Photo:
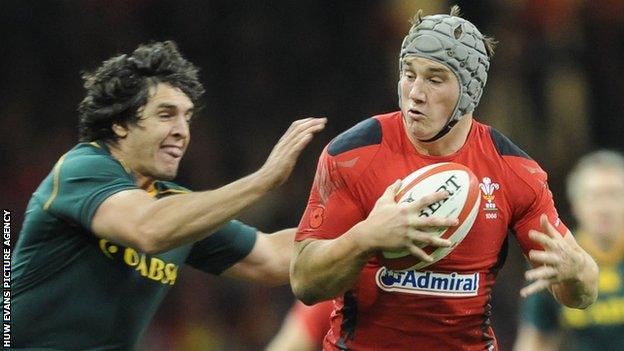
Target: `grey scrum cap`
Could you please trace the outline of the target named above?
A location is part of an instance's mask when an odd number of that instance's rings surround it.
[[[413,25],[402,43],[400,57],[400,68],[402,69],[404,58],[411,55],[422,57],[436,61],[448,67],[456,76],[460,84],[459,100],[443,131],[456,123],[462,115],[472,112],[478,104],[487,80],[487,74],[490,64],[488,55],[484,43],[484,37],[474,24],[462,18],[449,15],[438,14],[423,17],[421,22]]]

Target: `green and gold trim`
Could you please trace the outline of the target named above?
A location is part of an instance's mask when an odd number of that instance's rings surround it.
[[[66,154],[64,154],[57,162],[54,169],[53,182],[53,189],[51,194],[49,198],[44,205],[43,208],[44,211],[48,211],[49,208],[56,197],[58,193],[60,184],[59,183],[61,165],[62,165],[66,156]]]

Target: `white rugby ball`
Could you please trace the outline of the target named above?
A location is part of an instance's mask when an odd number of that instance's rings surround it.
[[[480,205],[478,181],[473,172],[465,166],[457,163],[446,162],[433,164],[419,169],[415,171],[402,180],[402,185],[395,199],[398,203],[417,201],[424,196],[434,193],[439,190],[447,190],[450,194],[448,198],[425,207],[420,211],[420,216],[431,216],[458,219],[460,223],[456,226],[432,231],[432,234],[451,241],[453,245],[449,247],[441,247],[421,246],[426,253],[433,257],[433,262],[421,261],[406,250],[394,251],[382,251],[379,263],[391,270],[422,269],[440,260],[446,256],[465,238],[475,221]]]

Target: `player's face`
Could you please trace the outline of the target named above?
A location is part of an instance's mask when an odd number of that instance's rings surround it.
[[[581,176],[577,190],[578,192],[577,198],[572,203],[575,215],[581,228],[597,240],[601,240],[608,239],[610,243],[619,235],[624,235],[624,175],[620,172],[614,169],[602,168],[587,169]]]
[[[451,116],[459,97],[459,84],[455,75],[445,66],[432,60],[420,57],[408,56],[404,60],[399,86],[401,101],[400,105],[407,133],[412,141],[429,139],[435,136],[443,127]]]
[[[160,83],[150,90],[147,103],[138,111],[140,118],[136,125],[128,126],[127,135],[124,139],[124,160],[135,173],[137,177],[152,180],[171,180],[176,176],[180,161],[188,146],[190,139],[189,123],[193,113],[193,104],[189,97],[179,89],[164,83]]]

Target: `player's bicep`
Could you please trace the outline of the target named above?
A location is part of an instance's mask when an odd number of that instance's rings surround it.
[[[139,225],[142,214],[150,204],[156,200],[144,191],[139,189],[120,191],[112,195],[102,202],[95,212],[91,222],[91,231],[97,236],[124,245],[140,249],[143,245],[146,239],[139,229]]]
[[[360,208],[344,188],[335,189],[325,201],[318,201],[313,189],[309,203],[300,222],[295,240],[293,259],[291,263],[291,279],[307,279],[307,274],[325,274],[315,268],[324,266],[331,257],[326,250],[328,243],[341,236],[366,217]]]

